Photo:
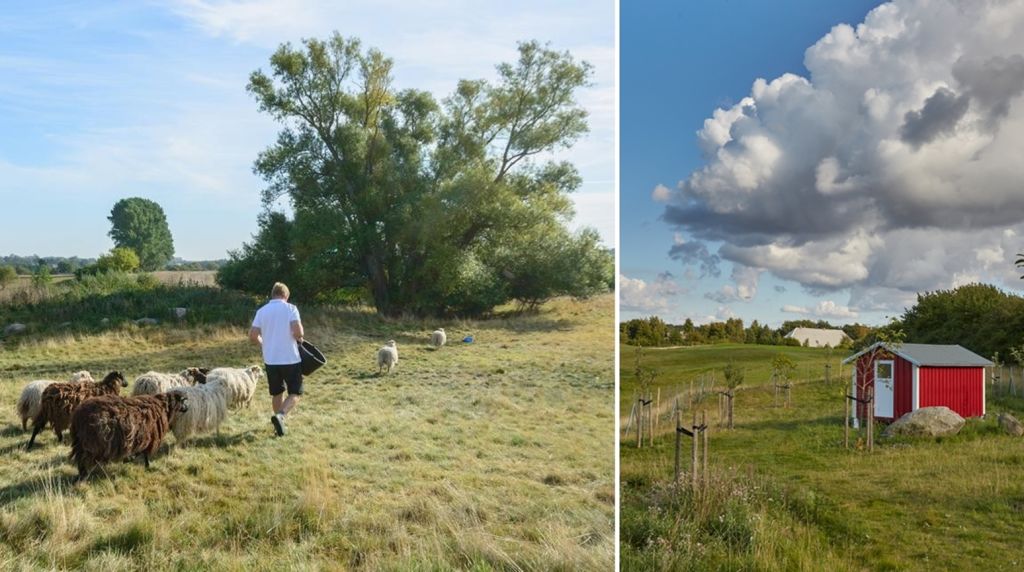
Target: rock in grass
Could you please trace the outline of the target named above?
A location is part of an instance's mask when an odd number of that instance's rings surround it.
[[[998,423],[1007,434],[1019,437],[1024,435],[1024,425],[1012,415],[1008,413],[1003,413],[998,416]]]
[[[961,430],[965,423],[965,419],[947,407],[939,406],[922,408],[906,414],[886,428],[883,433],[882,437],[905,436],[915,436],[934,437],[956,435]]]
[[[153,318],[142,318],[134,321],[135,324],[141,326],[151,326],[156,325],[160,322]]]
[[[27,329],[26,325],[19,323],[12,323],[5,327],[3,331],[4,335],[11,335],[23,333]]]

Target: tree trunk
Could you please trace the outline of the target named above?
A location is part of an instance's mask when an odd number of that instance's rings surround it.
[[[389,287],[387,274],[380,261],[374,254],[367,254],[365,260],[370,284],[376,310],[381,314],[386,316],[390,316],[394,314],[394,310],[391,306]]]

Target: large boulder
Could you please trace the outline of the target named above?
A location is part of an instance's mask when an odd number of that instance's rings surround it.
[[[156,325],[160,322],[153,318],[145,317],[147,318],[141,318],[134,321],[135,324],[141,326],[152,326]]]
[[[3,330],[3,335],[10,335],[19,334],[25,332],[28,326],[20,323],[13,323],[6,326]]]
[[[1012,415],[1007,413],[1003,413],[998,416],[998,423],[1007,434],[1019,437],[1024,435],[1024,425]]]
[[[934,406],[932,407],[925,407],[906,414],[886,428],[883,433],[882,437],[905,436],[914,436],[935,437],[955,435],[961,430],[965,423],[965,419],[955,412],[945,406]]]

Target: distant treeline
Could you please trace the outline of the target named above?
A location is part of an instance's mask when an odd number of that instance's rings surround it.
[[[9,266],[13,268],[18,275],[32,275],[37,273],[41,268],[45,267],[51,272],[57,274],[72,274],[80,269],[96,263],[97,258],[90,258],[50,256],[42,257],[37,255],[21,256],[12,254],[5,256],[0,256],[0,267]],[[180,259],[175,259],[164,266],[163,270],[178,271],[191,271],[218,270],[227,260],[188,261]]]
[[[1024,297],[1006,292],[992,285],[970,284],[953,289],[921,293],[913,307],[906,309],[900,318],[882,327],[891,332],[902,332],[903,340],[908,343],[957,344],[993,361],[1024,364]],[[879,328],[858,324],[835,326],[826,321],[797,320],[784,322],[779,328],[774,329],[754,321],[747,328],[739,318],[696,326],[689,319],[682,325],[667,324],[656,316],[643,319],[636,319],[620,324],[621,342],[633,345],[654,346],[691,345],[728,342],[754,344],[799,345],[799,341],[783,338],[796,327],[842,329],[853,341],[851,348],[860,348],[874,342]]]
[[[799,341],[784,337],[796,327],[842,329],[853,340],[859,340],[869,335],[872,330],[869,326],[854,324],[843,326],[835,326],[826,321],[798,320],[785,321],[779,328],[772,328],[755,320],[746,328],[742,319],[736,318],[696,326],[689,318],[681,325],[668,324],[656,316],[647,318],[630,320],[620,324],[621,341],[630,345],[655,346],[694,345],[726,342],[768,345],[800,345]]]
[[[96,258],[62,257],[41,257],[36,255],[22,256],[12,254],[0,257],[0,266],[12,266],[18,275],[31,275],[35,273],[42,267],[47,267],[51,272],[59,274],[70,274],[83,267],[96,262]]]

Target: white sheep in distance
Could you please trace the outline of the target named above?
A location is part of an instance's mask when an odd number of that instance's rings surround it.
[[[150,371],[139,376],[134,380],[131,395],[135,396],[142,395],[155,395],[166,392],[173,388],[194,386],[198,383],[205,383],[208,369],[192,367],[175,374]]]
[[[177,441],[181,442],[193,435],[215,431],[219,433],[219,426],[226,419],[228,411],[228,394],[227,387],[222,384],[206,384],[193,386],[172,388],[168,393],[178,393],[185,396],[188,407],[187,411],[180,413],[176,419],[171,423],[171,429],[175,436]]]
[[[397,365],[399,357],[397,345],[395,340],[389,340],[387,344],[379,349],[377,353],[377,361],[379,370],[378,375],[385,373],[390,373],[393,368]]]
[[[446,334],[443,328],[439,328],[431,334],[431,345],[437,348],[444,346],[446,342]]]
[[[33,418],[39,413],[41,405],[42,394],[46,387],[55,382],[54,380],[36,380],[31,382],[24,387],[16,405],[17,412],[22,422],[23,430],[27,430],[27,423],[28,419]],[[95,382],[90,373],[84,370],[72,374],[69,381],[74,383],[83,382]]]
[[[256,386],[263,376],[263,368],[257,365],[246,368],[216,368],[207,373],[206,384],[224,388],[228,406],[234,410],[242,405],[249,406],[256,391]]]

